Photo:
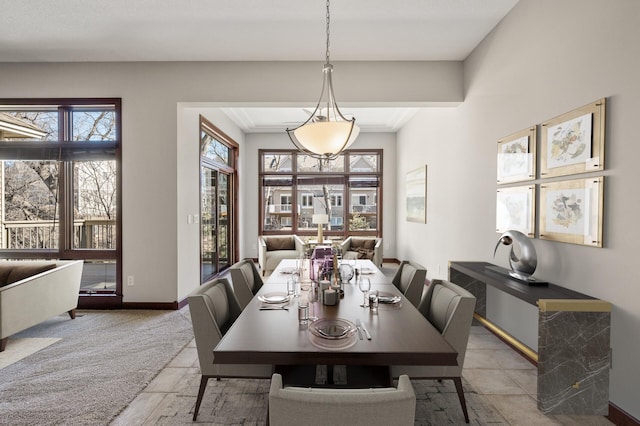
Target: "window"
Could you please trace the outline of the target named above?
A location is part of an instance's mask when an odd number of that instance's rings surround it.
[[[280,197],[280,208],[282,212],[291,212],[291,208],[292,204],[291,199],[291,195],[289,194],[283,195],[285,194],[281,194]]]
[[[32,259],[81,259],[85,261],[81,283],[81,294],[94,293],[111,294],[119,297],[107,303],[108,307],[119,305],[122,293],[120,279],[116,271],[121,258],[120,247],[120,201],[121,99],[69,99],[51,100],[26,99],[22,100],[0,100],[0,182],[3,194],[1,199],[0,256],[7,258]]]
[[[300,205],[303,207],[313,207],[313,201],[314,197],[313,194],[301,194],[301,200]]]
[[[317,234],[317,225],[312,222],[313,214],[329,214],[330,222],[325,231],[325,235],[341,238],[355,234],[381,236],[382,232],[379,218],[377,201],[381,192],[381,168],[382,150],[362,151],[348,151],[334,160],[328,161],[321,161],[292,150],[259,150],[260,194],[260,214],[259,233],[264,234],[286,234],[295,233],[302,236],[312,236]]]

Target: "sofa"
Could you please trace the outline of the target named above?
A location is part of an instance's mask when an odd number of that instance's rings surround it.
[[[378,267],[382,266],[383,260],[383,253],[382,238],[372,237],[362,237],[349,236],[341,244],[343,259],[369,259]]]
[[[12,260],[0,261],[0,352],[5,349],[8,337],[57,315],[68,312],[71,319],[75,318],[83,266],[83,260],[69,261],[56,260],[46,261]]]
[[[300,237],[293,235],[276,235],[272,236],[258,236],[258,262],[263,276],[268,272],[272,272],[283,259],[295,259],[304,255],[305,251],[305,244]]]

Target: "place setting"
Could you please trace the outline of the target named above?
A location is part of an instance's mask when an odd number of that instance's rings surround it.
[[[346,349],[354,345],[358,338],[359,327],[349,320],[341,318],[320,318],[308,324],[308,332],[311,343],[320,348],[330,350],[339,350]]]
[[[288,310],[289,301],[291,296],[285,292],[269,292],[257,296],[258,300],[263,303],[260,306],[259,310]]]

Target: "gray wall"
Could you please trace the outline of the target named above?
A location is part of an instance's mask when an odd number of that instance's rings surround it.
[[[604,249],[534,239],[539,258],[537,276],[612,303],[612,363],[610,387],[610,401],[640,419],[637,384],[640,380],[640,338],[640,271],[635,264],[640,248],[640,228],[637,223],[640,199],[636,184],[640,181],[639,150],[636,123],[639,115],[640,83],[640,57],[637,53],[637,42],[640,38],[640,2],[631,0],[611,2],[596,0],[521,0],[501,23],[465,61],[465,102],[457,108],[424,110],[398,133],[398,163],[409,170],[425,163],[429,165],[428,198],[428,223],[421,225],[404,221],[404,205],[398,204],[398,257],[410,257],[427,266],[431,277],[447,277],[446,264],[452,260],[490,261],[506,266],[506,249],[492,260],[492,252],[499,236],[495,232],[496,151],[498,139],[603,97],[607,97],[606,167],[604,230]],[[503,327],[530,340],[535,318],[528,309],[514,315],[513,300],[489,295],[487,316]],[[398,178],[398,200],[404,199],[403,172]]]
[[[198,213],[198,153],[197,116],[200,112],[239,142],[241,151],[240,165],[241,185],[247,189],[257,181],[243,178],[246,168],[256,167],[254,162],[244,163],[244,135],[220,113],[219,108],[225,106],[311,106],[316,103],[322,78],[322,64],[314,62],[190,62],[186,63],[0,63],[0,98],[121,97],[123,108],[123,276],[135,276],[135,287],[124,287],[124,302],[171,302],[184,299],[199,283],[198,252],[198,224],[187,224],[187,216]],[[463,98],[462,63],[458,62],[347,62],[335,64],[335,91],[340,94],[341,106],[403,105],[418,106],[458,104]],[[241,193],[240,254],[251,255],[251,246],[245,248],[244,241],[253,242],[255,234],[244,234],[246,227],[256,226],[257,221],[246,214],[254,201]]]

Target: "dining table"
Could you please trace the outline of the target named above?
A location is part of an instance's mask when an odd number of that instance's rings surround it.
[[[360,270],[359,279],[368,278],[371,282],[371,290],[378,290],[379,294],[399,299],[396,303],[380,303],[376,313],[367,307],[362,306],[364,298],[356,283],[356,277],[342,284],[343,294],[336,305],[328,306],[319,301],[309,304],[310,316],[316,316],[316,320],[298,321],[298,305],[306,303],[305,289],[311,284],[308,278],[308,271],[302,271],[299,295],[292,295],[287,302],[280,305],[281,309],[265,309],[264,296],[287,294],[287,279],[301,270],[300,260],[286,259],[281,262],[226,333],[214,349],[215,362],[222,364],[267,364],[288,366],[303,365],[346,365],[375,366],[406,365],[457,365],[457,353],[445,340],[439,331],[412,305],[380,270],[369,260],[350,261],[352,266]],[[358,332],[353,331],[344,339],[324,339],[315,332],[322,321],[339,321],[344,324],[358,325]],[[370,338],[361,335],[365,328]]]

